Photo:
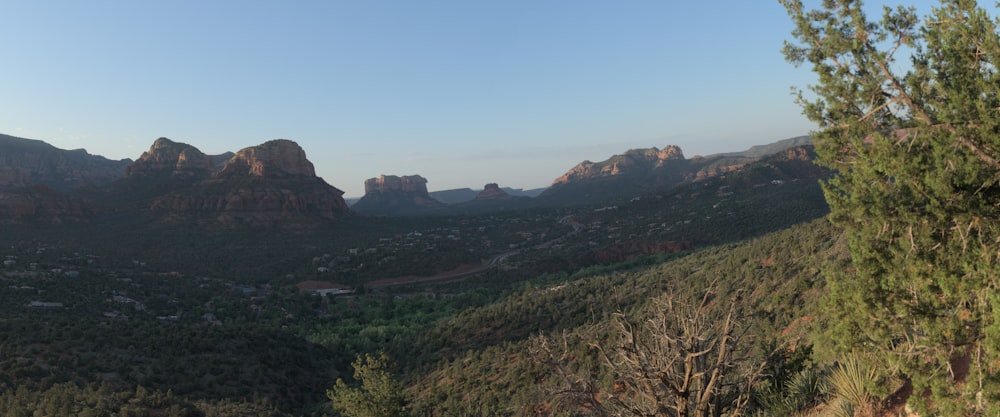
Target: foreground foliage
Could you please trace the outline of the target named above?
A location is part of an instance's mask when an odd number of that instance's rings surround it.
[[[335,386],[326,393],[331,401],[335,410],[347,417],[403,417],[407,415],[405,407],[406,403],[401,386],[396,380],[392,373],[394,366],[386,353],[381,353],[377,355],[360,355],[352,365],[354,369],[354,380],[361,382],[361,387],[352,387],[347,385],[343,379],[338,379]]]
[[[785,44],[786,59],[796,64],[808,63],[819,78],[810,95],[799,95],[806,115],[820,126],[813,139],[821,162],[840,173],[824,185],[833,221],[845,228],[850,244],[853,269],[829,273],[830,306],[839,321],[830,328],[829,340],[836,342],[843,353],[856,348],[870,353],[886,364],[881,371],[911,380],[917,393],[909,400],[927,414],[998,414],[1000,401],[1000,319],[1000,253],[997,249],[1000,236],[1000,121],[1000,41],[996,20],[971,0],[946,0],[921,20],[912,8],[885,9],[881,20],[870,20],[858,0],[825,0],[819,9],[807,11],[799,0],[782,0],[794,23],[796,43]],[[905,65],[896,62],[902,54],[908,54]]]

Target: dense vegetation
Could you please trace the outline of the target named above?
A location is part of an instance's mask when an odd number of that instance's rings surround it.
[[[868,19],[859,1],[825,1],[818,10],[805,10],[800,1],[784,0],[794,24],[796,43],[786,44],[785,52],[790,62],[810,64],[819,77],[809,96],[799,95],[806,115],[820,126],[814,138],[820,162],[841,173],[823,186],[833,221],[844,228],[849,239],[853,268],[828,274],[832,296],[830,313],[838,318],[830,335],[842,351],[861,351],[879,365],[877,376],[905,380],[918,393],[909,402],[924,414],[998,415],[1000,400],[1000,350],[1000,322],[998,315],[1000,217],[997,209],[1000,198],[1000,72],[1000,37],[997,20],[972,0],[944,0],[922,20],[911,7],[886,8],[880,20]],[[903,56],[907,65],[900,68],[897,55]]]

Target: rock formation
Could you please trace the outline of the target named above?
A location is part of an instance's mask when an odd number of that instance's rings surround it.
[[[477,195],[475,199],[476,201],[497,200],[507,200],[512,198],[512,196],[503,190],[495,183],[490,183],[485,185],[484,190]]]
[[[214,166],[210,157],[193,146],[183,143],[175,142],[162,137],[155,141],[148,151],[144,152],[137,160],[126,169],[126,176],[167,174],[176,176],[189,177],[207,176],[214,172]]]
[[[679,147],[670,145],[661,150],[655,147],[646,149],[632,149],[621,155],[617,155],[605,161],[598,163],[587,161],[582,162],[562,176],[553,180],[553,185],[584,181],[597,178],[629,174],[642,174],[669,164],[673,161],[685,161],[683,154]]]
[[[427,180],[419,175],[406,176],[382,175],[378,177],[365,180],[365,196],[352,206],[353,210],[364,213],[384,215],[391,214],[400,214],[416,212],[445,206],[446,205],[430,197],[426,187]]]
[[[314,167],[298,144],[289,140],[273,140],[257,146],[245,148],[232,155],[218,171],[214,172],[213,160],[192,146],[160,138],[129,170],[129,176],[143,176],[152,173],[168,173],[174,177],[196,177],[201,179],[153,199],[149,206],[153,212],[166,213],[172,218],[184,218],[188,216],[207,217],[224,224],[278,225],[284,222],[296,222],[310,218],[333,219],[349,212],[341,191],[315,176]]]
[[[790,147],[806,139],[794,138],[755,148],[744,152],[711,155],[686,159],[678,146],[669,146],[663,149],[652,148],[631,150],[598,163],[585,161],[553,181],[552,185],[537,198],[536,202],[543,205],[592,204],[599,201],[604,201],[653,192],[663,192],[688,183],[724,176],[744,169],[749,164],[767,157],[761,153],[772,151],[769,155],[800,151],[789,151]],[[801,169],[809,169],[810,162],[806,161]]]
[[[364,183],[365,187],[365,194],[376,192],[382,193],[389,192],[398,192],[422,194],[428,194],[426,186],[427,180],[419,175],[403,176],[401,177],[393,175],[380,175],[379,177],[367,179]]]
[[[54,190],[64,191],[76,188],[100,186],[107,184],[123,177],[125,168],[132,161],[128,160],[112,161],[100,156],[88,154],[86,150],[62,150],[42,141],[0,135],[0,189],[9,189],[39,185],[43,185]]]
[[[284,139],[279,139],[266,142],[260,145],[242,149],[230,158],[219,173],[219,177],[244,176],[273,177],[300,176],[315,177],[315,170],[313,164],[307,159],[305,153],[299,145],[292,141]]]

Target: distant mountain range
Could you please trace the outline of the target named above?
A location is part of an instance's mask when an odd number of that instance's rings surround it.
[[[556,179],[548,189],[522,190],[488,184],[480,191],[461,189],[428,192],[424,177],[384,175],[365,181],[366,194],[349,208],[342,192],[315,175],[314,167],[298,144],[289,140],[276,140],[219,155],[207,155],[190,145],[159,137],[137,160],[114,161],[79,150],[61,150],[41,141],[0,135],[0,222],[47,222],[75,221],[104,213],[141,213],[165,221],[192,221],[222,225],[286,225],[338,219],[351,213],[385,215],[479,211],[594,204],[627,196],[672,189],[690,183],[727,175],[765,158],[786,154],[805,164],[792,175],[814,175],[809,137],[797,137],[740,151],[687,159],[677,146],[629,150],[600,162],[583,161]]]
[[[600,162],[583,161],[555,180],[550,187],[537,197],[539,205],[582,205],[610,199],[662,190],[667,190],[689,183],[719,176],[739,170],[745,166],[764,157],[799,147],[809,146],[811,142],[808,137],[797,137],[761,146],[755,146],[745,151],[702,156],[686,159],[679,147],[669,146],[662,149],[654,148],[634,149]]]
[[[118,216],[126,214],[145,214],[166,222],[194,221],[219,225],[286,225],[341,217],[349,212],[341,191],[317,177],[303,150],[294,141],[274,140],[233,153],[210,156],[190,145],[160,138],[137,160],[111,161],[85,152],[60,150],[40,141],[4,136],[0,140],[0,173],[4,173],[0,188],[0,222],[11,223],[35,222],[56,223],[112,213]]]
[[[41,185],[56,190],[63,191],[76,188],[100,186],[124,177],[126,167],[133,162],[129,158],[116,161],[87,153],[84,149],[72,150],[62,150],[40,140],[24,139],[0,134],[0,190]]]

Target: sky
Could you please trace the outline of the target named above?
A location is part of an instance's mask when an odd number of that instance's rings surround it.
[[[814,128],[794,102],[789,88],[814,82],[808,68],[786,64],[780,51],[791,30],[790,20],[776,0],[668,1],[487,0],[159,1],[2,1],[0,8],[0,133],[45,141],[62,149],[80,149],[112,159],[137,158],[160,136],[193,145],[208,154],[221,154],[280,138],[296,140],[323,179],[352,197],[364,195],[363,180],[381,175],[422,175],[430,191],[460,188],[482,189],[487,182],[514,188],[542,188],[583,160],[600,161],[634,148],[680,146],[687,157],[740,150],[806,134]]]

